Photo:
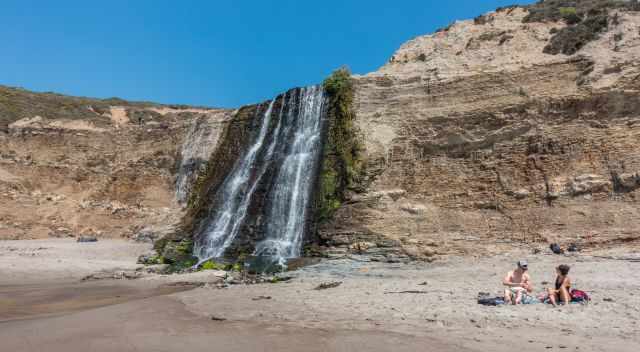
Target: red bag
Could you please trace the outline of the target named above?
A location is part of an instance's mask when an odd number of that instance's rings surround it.
[[[572,302],[586,302],[590,301],[590,298],[586,292],[580,290],[574,289],[573,288],[570,292]]]

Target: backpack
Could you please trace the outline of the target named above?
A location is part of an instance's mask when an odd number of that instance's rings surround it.
[[[575,289],[572,289],[570,293],[572,302],[583,302],[587,303],[591,300],[587,293],[583,291]]]
[[[556,254],[563,254],[564,252],[560,246],[556,243],[552,243],[554,244],[550,244],[550,248],[553,253]]]

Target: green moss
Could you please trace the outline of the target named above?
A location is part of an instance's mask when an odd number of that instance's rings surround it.
[[[184,268],[195,265],[197,262],[197,258],[193,257],[192,253],[193,249],[193,242],[189,239],[183,239],[178,241],[173,240],[164,240],[162,247],[156,246],[159,254],[163,259],[163,263],[169,264],[178,268]]]
[[[202,264],[200,268],[202,270],[225,270],[225,265],[216,263],[215,261],[211,260],[209,260]]]
[[[190,196],[187,202],[187,209],[199,209],[201,201],[204,195],[203,191],[208,180],[214,169],[213,164],[214,163],[208,162],[206,164],[205,171],[199,174],[195,181],[191,191]]]
[[[176,251],[181,255],[189,255],[192,253],[193,247],[193,241],[190,239],[185,239],[181,241],[180,241],[176,247]]]
[[[196,265],[198,261],[199,260],[195,257],[189,257],[189,258],[181,260],[175,263],[173,266],[177,268],[184,269],[190,268]]]
[[[356,115],[353,110],[354,88],[350,73],[347,68],[340,68],[332,73],[322,84],[328,96],[328,108],[327,113],[329,121],[329,125],[323,153],[323,162],[320,176],[318,201],[316,205],[317,213],[317,221],[322,222],[330,219],[345,199],[347,190],[359,190],[363,168],[362,152],[362,144],[358,130],[355,124]]]
[[[147,257],[143,258],[139,260],[139,263],[146,265],[151,265],[164,264],[166,263],[164,257],[160,255],[155,255],[157,256]]]
[[[243,265],[241,261],[238,261],[232,264],[228,264],[218,263],[212,260],[209,260],[205,262],[200,266],[199,270],[213,270],[234,271],[241,272],[243,268]]]

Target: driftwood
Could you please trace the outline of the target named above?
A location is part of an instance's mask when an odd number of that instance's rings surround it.
[[[263,300],[268,300],[272,298],[271,296],[259,296],[251,299],[254,301]]]

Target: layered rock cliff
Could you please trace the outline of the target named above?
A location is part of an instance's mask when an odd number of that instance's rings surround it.
[[[575,243],[585,246],[612,245],[640,239],[640,151],[640,15],[636,3],[599,0],[569,1],[552,0],[527,7],[507,7],[406,42],[379,71],[353,78],[347,106],[332,115],[345,114],[361,138],[348,149],[359,166],[348,182],[336,179],[326,166],[319,183],[330,211],[317,211],[317,237],[310,236],[330,254],[363,253],[380,260],[427,259],[449,254],[481,255],[519,246],[539,246],[548,242]],[[248,106],[236,111],[68,97],[52,94],[38,94],[11,88],[0,88],[0,239],[90,234],[146,238],[167,232],[177,247],[183,245],[189,231],[246,143],[260,105]],[[255,233],[248,230],[238,248],[251,247]],[[353,170],[330,160],[343,177]],[[340,192],[327,191],[326,180],[340,184]],[[328,145],[334,158],[341,150]]]
[[[165,231],[181,217],[181,206],[176,200],[176,189],[186,192],[191,186],[188,182],[208,159],[210,151],[185,153],[184,141],[196,138],[199,133],[214,147],[219,134],[227,124],[232,112],[218,109],[205,109],[144,103],[131,103],[117,99],[99,100],[29,92],[19,89],[0,87],[0,239],[58,237],[75,236],[85,234],[112,237],[153,236],[154,232]]]
[[[379,71],[356,77],[356,113],[366,148],[367,170],[377,178],[365,194],[353,194],[351,201],[340,209],[335,219],[321,230],[322,238],[343,251],[371,253],[385,259],[405,256],[423,258],[439,254],[485,254],[516,245],[556,242],[589,245],[638,241],[640,224],[639,198],[640,191],[640,13],[627,6],[606,9],[607,27],[599,30],[572,55],[546,53],[558,32],[574,29],[562,16],[545,16],[533,21],[528,8],[510,7],[471,20],[458,22],[434,34],[416,38],[403,45]],[[553,14],[562,10],[549,1],[535,6]]]

